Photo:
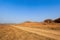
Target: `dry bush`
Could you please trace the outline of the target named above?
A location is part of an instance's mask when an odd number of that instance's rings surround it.
[[[60,23],[60,18],[58,18],[53,21],[56,23]]]
[[[46,23],[52,23],[54,21],[50,19],[47,19],[43,21]]]

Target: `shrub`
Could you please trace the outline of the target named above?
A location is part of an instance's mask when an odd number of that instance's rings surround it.
[[[54,22],[50,19],[47,19],[43,21],[46,23],[50,23]]]
[[[56,23],[60,23],[60,18],[58,18],[53,21]]]

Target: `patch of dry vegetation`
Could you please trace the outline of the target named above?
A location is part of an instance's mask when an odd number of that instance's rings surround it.
[[[47,37],[42,36],[32,33],[18,29],[11,26],[2,24],[1,26],[0,24],[0,40],[55,40]]]

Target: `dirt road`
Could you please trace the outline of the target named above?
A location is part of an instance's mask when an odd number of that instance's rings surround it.
[[[22,30],[34,33],[40,35],[51,38],[58,40],[60,40],[60,32],[55,31],[51,30],[47,30],[39,29],[35,28],[23,27],[12,25],[10,26],[12,26]]]

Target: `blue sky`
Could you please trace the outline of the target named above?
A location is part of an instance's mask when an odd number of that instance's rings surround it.
[[[47,18],[54,19],[60,17],[60,0],[0,0],[0,23],[18,23],[26,21],[34,21],[39,22],[44,20],[45,19],[49,19]]]

